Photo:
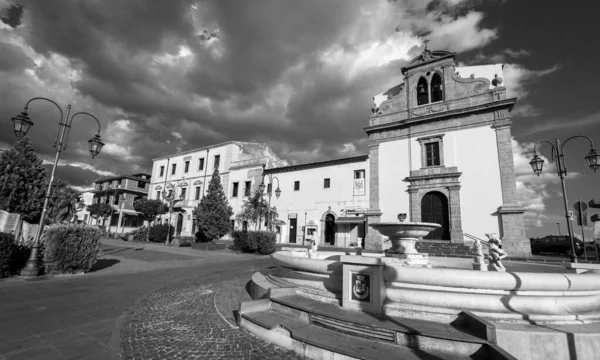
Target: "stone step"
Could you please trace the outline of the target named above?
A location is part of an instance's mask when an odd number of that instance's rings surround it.
[[[308,344],[308,347],[300,344],[291,343],[296,352],[301,351],[306,358],[318,359],[323,358],[334,358],[333,353],[344,355],[352,358],[377,360],[390,358],[410,360],[426,359],[437,360],[442,359],[455,360],[472,358],[468,356],[451,355],[444,353],[415,349],[353,336],[346,336],[342,333],[319,326],[308,324],[272,310],[266,310],[242,314],[240,326],[250,330],[249,324],[243,324],[247,321],[267,331],[268,340],[286,342],[288,337],[301,343]],[[260,337],[264,336],[254,333]]]
[[[465,324],[473,323],[466,319],[450,324],[445,324],[428,321],[384,316],[346,309],[338,305],[324,303],[297,295],[270,296],[271,303],[270,310],[277,312],[282,315],[290,317],[318,326],[362,339],[393,344],[397,346],[411,347],[415,350],[426,351],[432,350],[443,354],[442,358],[446,359],[463,358],[491,358],[490,355],[498,355],[502,353],[501,349],[497,350],[495,345],[489,345],[486,339],[487,334],[484,330],[472,326],[468,328]],[[510,357],[496,356],[495,359],[505,359]]]

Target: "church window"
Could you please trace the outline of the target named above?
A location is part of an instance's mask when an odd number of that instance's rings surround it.
[[[426,162],[428,167],[433,166],[439,166],[440,164],[439,143],[437,142],[433,142],[435,143],[430,143],[425,145],[426,149]]]
[[[436,73],[432,76],[431,83],[431,102],[436,102],[443,101],[443,88],[441,76],[437,73]]]
[[[421,152],[422,168],[429,167],[433,167],[444,166],[443,145],[443,134],[439,135],[431,136],[417,139],[421,146]]]
[[[418,82],[417,85],[417,105],[423,105],[429,103],[429,92],[427,80],[425,78],[421,77]]]

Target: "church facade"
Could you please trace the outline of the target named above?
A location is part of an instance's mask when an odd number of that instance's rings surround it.
[[[511,124],[510,113],[517,99],[507,97],[502,81],[502,65],[463,68],[457,71],[454,52],[426,50],[401,69],[403,80],[401,84],[376,97],[373,113],[365,130],[369,137],[370,188],[368,222],[396,221],[399,213],[407,213],[407,221],[440,223],[442,227],[428,238],[460,243],[465,241],[465,233],[482,238],[485,233],[498,232],[504,241],[504,249],[511,255],[530,256],[530,246],[524,230],[523,209],[517,200],[511,139]],[[375,231],[368,231],[365,248],[380,249],[384,247],[381,235]]]

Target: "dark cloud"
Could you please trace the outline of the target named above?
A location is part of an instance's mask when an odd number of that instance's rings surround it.
[[[25,102],[33,96],[47,96],[65,106],[72,103],[72,111],[89,111],[102,121],[106,149],[92,162],[87,151],[87,140],[96,132],[92,119],[78,119],[72,129],[68,150],[60,156],[73,163],[93,163],[96,169],[120,173],[149,170],[154,157],[231,140],[267,142],[278,153],[292,162],[315,161],[367,152],[367,139],[363,130],[371,113],[372,97],[401,81],[400,67],[419,50],[418,29],[429,29],[437,21],[435,16],[427,16],[427,4],[416,0],[395,3],[339,0],[318,2],[280,1],[235,2],[231,1],[195,2],[185,0],[71,1],[42,1],[26,0],[22,26],[14,30],[14,34],[32,54],[4,61],[11,70],[0,78],[10,89],[0,107],[0,116],[8,118],[18,113]],[[36,124],[30,135],[44,158],[50,158],[58,119],[52,105],[40,103],[31,107],[30,115]],[[451,10],[439,2],[431,5],[430,12],[445,14]],[[91,173],[79,174],[77,170],[60,167],[74,176],[88,179]],[[0,141],[10,143],[13,135],[0,130]],[[17,69],[28,69],[26,75],[17,74]],[[3,131],[8,124],[0,122]]]
[[[56,173],[58,178],[64,181],[68,184],[72,186],[85,187],[91,187],[94,181],[101,177],[93,171],[84,169],[78,167],[70,166],[58,166]],[[50,174],[52,167],[52,163],[44,165],[48,174]]]
[[[10,5],[0,10],[0,21],[14,28],[18,27],[21,23],[21,19],[23,14],[24,6],[17,4],[10,4]]]

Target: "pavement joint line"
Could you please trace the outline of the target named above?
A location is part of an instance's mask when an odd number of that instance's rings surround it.
[[[216,302],[218,293],[220,292],[223,287],[221,287],[214,293],[213,298],[213,305],[217,313],[221,318],[230,328],[237,329],[240,327],[238,326],[233,326],[220,312],[217,306]],[[230,284],[234,281],[227,281],[226,284]]]
[[[85,333],[79,330],[78,329],[71,326],[69,326],[69,328],[90,339],[108,349],[108,345],[105,344],[92,337]]]
[[[43,344],[51,348],[52,350],[63,358],[66,359],[66,357],[59,351],[53,346],[45,341],[38,335],[33,332],[28,328],[25,326],[24,325],[25,330],[35,337],[35,338]]]

